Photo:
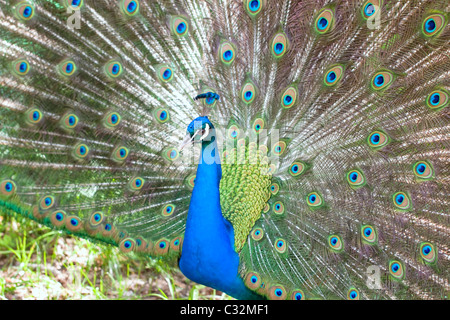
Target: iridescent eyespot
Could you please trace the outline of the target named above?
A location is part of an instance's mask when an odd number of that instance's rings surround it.
[[[299,289],[295,290],[291,293],[291,300],[304,300],[306,299],[305,296],[304,292],[301,290],[297,290]]]
[[[196,177],[196,175],[194,174],[192,174],[188,176],[185,181],[187,186],[192,189],[193,188],[194,188]]]
[[[182,249],[183,237],[177,237],[173,239],[170,244],[170,249],[174,251],[180,251],[181,247]]]
[[[139,1],[135,0],[121,0],[120,3],[120,7],[123,13],[124,13],[128,16],[133,16],[138,13],[139,9]]]
[[[89,147],[85,144],[81,143],[79,144],[78,144],[74,147],[73,154],[76,159],[85,159],[89,154]]]
[[[298,90],[296,87],[292,86],[291,86],[284,90],[282,97],[281,98],[281,105],[282,107],[287,109],[293,107],[296,102],[298,94]]]
[[[124,240],[123,238],[119,244],[119,249],[124,253],[128,253],[134,250],[136,243],[133,239],[129,238],[125,238]]]
[[[252,127],[255,133],[258,134],[264,129],[265,125],[265,123],[264,119],[260,118],[258,118],[254,120]]]
[[[175,209],[175,205],[171,204],[168,204],[163,207],[161,213],[162,211],[162,215],[167,217],[172,215],[174,213]]]
[[[280,188],[279,184],[275,182],[274,184],[273,182],[269,188],[269,192],[270,191],[272,195],[274,195],[278,194]]]
[[[322,197],[316,192],[311,192],[307,197],[307,203],[310,207],[314,208],[319,207],[324,204],[323,203]]]
[[[304,172],[306,168],[305,164],[299,161],[296,161],[292,163],[288,170],[289,172],[292,176],[296,177],[300,175]]]
[[[157,72],[159,79],[163,82],[169,82],[173,79],[174,75],[174,72],[171,67],[170,67],[166,65],[163,65],[158,68],[158,74]]]
[[[420,180],[430,180],[434,178],[434,171],[433,167],[430,162],[426,161],[419,161],[415,163],[413,167],[413,171],[416,177]]]
[[[169,243],[168,241],[164,239],[161,239],[155,243],[155,245],[154,250],[157,255],[163,255],[167,253],[169,249]]]
[[[350,300],[358,300],[360,299],[360,295],[358,290],[354,288],[350,288],[347,294],[347,299]]]
[[[135,177],[131,179],[128,184],[129,188],[133,191],[137,191],[141,190],[145,183],[145,180],[141,177]]]
[[[175,148],[172,147],[164,149],[162,154],[165,159],[169,161],[175,161],[179,156],[179,151]]]
[[[256,229],[255,227],[251,233],[251,235],[252,239],[256,241],[260,241],[264,236],[264,230],[263,232],[262,228],[256,227]]]
[[[223,42],[220,46],[220,48],[219,52],[220,58],[223,63],[228,65],[232,63],[234,61],[235,57],[235,49],[233,45],[231,43],[227,42]]]
[[[255,272],[248,272],[246,276],[245,277],[245,285],[251,290],[256,290],[260,288],[262,282],[260,276]]]
[[[112,160],[119,163],[125,161],[128,156],[129,152],[128,148],[127,148],[123,146],[119,146],[115,148],[112,153]]]
[[[65,220],[65,226],[69,231],[73,232],[77,232],[83,229],[83,221],[77,216],[67,216],[67,217]]]
[[[439,34],[444,28],[447,25],[445,16],[443,14],[439,14],[435,13],[437,14],[432,14],[426,17],[423,21],[422,26],[422,30],[423,34],[427,37],[431,37]]]
[[[376,91],[386,89],[393,83],[394,79],[394,75],[392,72],[388,71],[379,71],[372,77],[371,84],[372,88]]]
[[[287,295],[287,293],[284,287],[280,285],[274,285],[276,286],[272,286],[269,290],[269,295],[268,295],[270,300],[285,300]]]
[[[449,100],[450,96],[448,92],[442,89],[438,89],[440,90],[435,90],[430,93],[427,98],[426,102],[429,108],[433,109],[434,110],[439,110],[449,105],[450,98]]]
[[[330,235],[328,238],[328,244],[330,248],[333,252],[339,252],[343,251],[344,247],[343,242],[340,236],[336,235]]]
[[[171,21],[172,26],[172,31],[175,35],[180,36],[184,36],[188,33],[189,27],[189,25],[187,21],[184,17],[178,16],[171,18],[172,22]]]
[[[273,55],[277,58],[281,58],[287,51],[289,46],[289,42],[285,34],[283,33],[277,33],[273,38],[271,44],[271,51]]]
[[[278,201],[274,203],[272,209],[273,207],[273,212],[278,215],[282,215],[284,213],[285,209],[285,208],[282,202],[280,201]]]
[[[25,118],[26,122],[30,125],[37,125],[43,121],[43,115],[40,109],[36,108],[29,108],[25,113]]]
[[[121,117],[119,113],[115,112],[108,112],[103,116],[102,123],[106,128],[111,129],[115,128],[119,125],[121,121]]]
[[[348,172],[346,176],[348,182],[352,188],[357,188],[362,187],[365,183],[365,178],[363,174],[360,170],[352,170]]]
[[[241,97],[242,101],[246,104],[249,104],[253,102],[256,96],[256,89],[254,84],[250,82],[244,85],[241,92]]]
[[[170,118],[169,112],[168,110],[163,108],[158,108],[160,109],[155,110],[154,115],[156,120],[160,123],[166,123]]]
[[[11,180],[3,180],[0,185],[0,191],[1,195],[8,197],[9,197],[15,194],[16,190],[16,184]]]
[[[281,140],[274,144],[274,146],[272,148],[272,154],[276,156],[279,156],[283,154],[287,146],[287,144],[286,142]]]
[[[367,225],[363,225],[361,228],[361,232],[362,238],[366,243],[371,244],[375,243],[377,240],[377,235],[376,231],[373,226]]]
[[[248,14],[252,17],[254,17],[260,13],[264,5],[262,0],[244,0],[244,6]]]
[[[240,134],[240,132],[239,128],[235,125],[231,125],[228,129],[228,136],[229,138],[234,140],[238,138]]]
[[[285,253],[287,249],[287,244],[285,240],[283,239],[277,239],[274,244],[274,247],[277,252],[281,253]]]
[[[375,131],[368,136],[367,141],[370,147],[374,149],[380,149],[384,147],[389,143],[389,139],[387,135],[384,133],[380,131]]]
[[[59,64],[58,69],[59,73],[64,76],[69,77],[74,75],[77,69],[75,62],[71,60],[65,60]]]
[[[404,192],[398,192],[393,195],[393,200],[394,206],[398,209],[403,210],[407,210],[411,209],[412,205],[411,206],[411,201],[408,195]]]
[[[23,59],[19,59],[12,62],[12,68],[15,75],[20,76],[24,76],[29,73],[30,69],[31,71],[30,65],[27,60]]]
[[[391,260],[389,264],[389,272],[391,276],[395,279],[399,280],[403,279],[405,274],[404,272],[404,268],[402,263],[398,261],[394,260]]]
[[[115,79],[119,77],[123,72],[123,68],[122,63],[116,60],[110,60],[104,67],[104,71],[109,78],[111,79]]]
[[[34,6],[26,1],[21,1],[23,2],[18,3],[15,8],[15,15],[20,19],[24,21],[28,21],[34,17],[35,11]]]
[[[78,9],[82,7],[84,1],[82,0],[65,0],[64,4],[65,2],[66,7],[70,7],[69,6],[73,9]]]
[[[362,16],[365,20],[372,19],[380,12],[380,8],[382,4],[382,0],[372,0],[364,3],[364,5],[362,7],[362,12],[361,10]]]
[[[438,257],[435,246],[431,243],[427,242],[422,242],[420,245],[420,254],[423,259],[425,263],[427,263],[431,264],[436,262]]]
[[[65,223],[66,212],[62,210],[55,210],[50,216],[50,220],[53,226],[58,227],[62,227]]]
[[[342,77],[344,70],[343,66],[337,65],[328,70],[325,74],[324,78],[324,82],[326,86],[333,86],[337,84]]]
[[[39,208],[42,210],[47,210],[51,208],[55,205],[55,199],[54,197],[50,195],[45,195],[47,196],[42,197],[40,201],[39,202]]]
[[[102,212],[98,211],[97,212],[93,212],[90,217],[89,222],[92,227],[95,227],[101,224],[102,224],[104,218],[104,214]]]
[[[324,34],[328,32],[333,28],[334,24],[334,14],[332,10],[328,9],[322,9],[315,21],[314,27],[315,27],[316,32],[320,34]]]

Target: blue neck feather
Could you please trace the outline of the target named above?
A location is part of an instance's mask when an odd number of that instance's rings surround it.
[[[187,220],[181,258],[179,264],[181,270],[185,276],[194,281],[220,290],[238,299],[261,299],[261,297],[247,288],[238,274],[239,257],[234,248],[234,231],[232,226],[222,215],[220,203],[219,185],[222,174],[215,136],[211,140],[202,142],[201,161],[198,166],[195,183],[191,198]]]

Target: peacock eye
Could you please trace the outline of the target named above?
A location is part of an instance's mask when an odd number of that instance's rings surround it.
[[[324,34],[331,30],[333,26],[334,20],[334,14],[332,10],[328,9],[323,9],[319,14],[315,21],[315,30],[320,34]]]
[[[294,86],[289,86],[283,93],[281,99],[281,103],[282,107],[287,109],[292,107],[295,103],[298,95],[298,91],[297,90]]]
[[[272,41],[271,48],[272,54],[277,58],[281,58],[287,51],[289,42],[285,34],[283,33],[279,33],[274,36],[274,37]]]
[[[412,207],[410,198],[409,197],[405,192],[398,192],[393,195],[393,201],[394,205],[397,209],[404,210],[408,210]]]
[[[347,298],[350,300],[359,300],[359,294],[358,290],[357,290],[353,288],[352,288],[348,291],[347,296]]]
[[[130,17],[133,16],[138,13],[139,9],[139,1],[135,0],[121,0],[120,2],[120,6],[123,13],[125,13],[125,15]]]
[[[328,238],[328,244],[330,248],[333,252],[340,252],[342,251],[344,247],[343,242],[340,236],[336,235],[330,235]]]
[[[423,20],[422,29],[423,34],[427,37],[430,37],[438,35],[443,29],[446,24],[446,19],[444,15],[442,14],[435,13],[435,14],[430,15]]]
[[[325,74],[324,82],[326,86],[333,86],[337,84],[342,77],[344,70],[343,66],[342,66],[338,65],[340,66],[335,66],[328,70]]]
[[[386,89],[393,83],[394,79],[394,75],[392,72],[388,71],[378,71],[372,78],[371,85],[373,89],[373,90],[378,91]]]
[[[403,265],[401,262],[397,261],[394,260],[389,263],[389,271],[392,277],[393,276],[395,279],[400,280],[405,276]]]

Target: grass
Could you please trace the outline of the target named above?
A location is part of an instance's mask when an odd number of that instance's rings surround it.
[[[179,270],[160,260],[140,260],[132,259],[120,253],[118,249],[111,246],[99,245],[55,231],[19,216],[4,215],[0,213],[0,300],[36,299],[40,300],[63,299],[123,299],[176,300],[231,300],[232,298],[223,293],[191,281],[184,277]]]

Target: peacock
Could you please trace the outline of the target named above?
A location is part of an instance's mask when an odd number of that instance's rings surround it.
[[[187,278],[222,291],[238,299],[448,299],[450,264],[450,54],[449,1],[443,0],[94,0],[0,0],[0,212],[26,217],[54,229],[101,244],[116,246],[126,255],[161,259],[175,263]]]

